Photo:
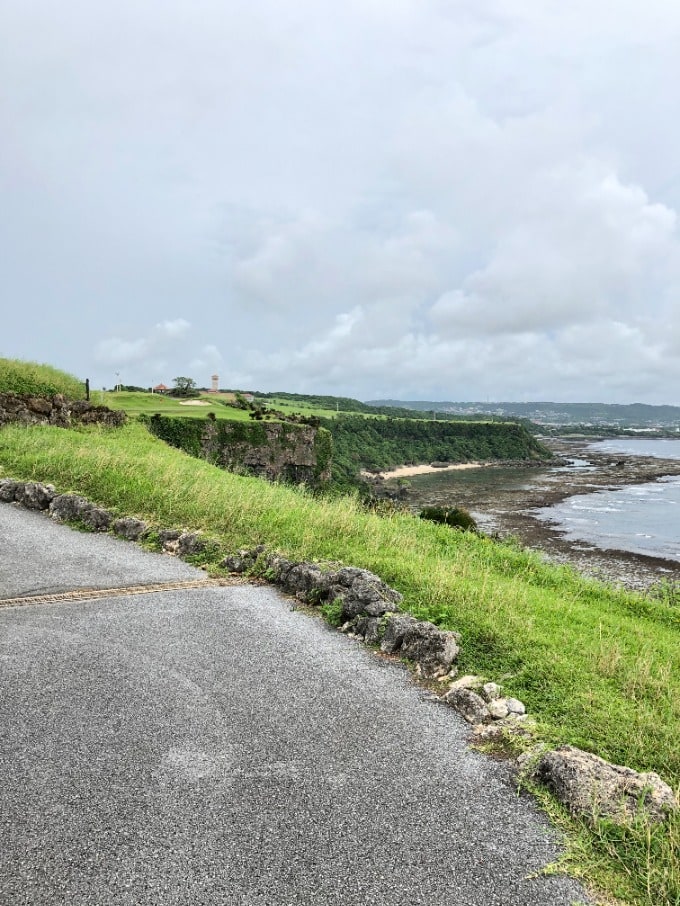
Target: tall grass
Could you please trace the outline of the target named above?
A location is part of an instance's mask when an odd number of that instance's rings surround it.
[[[655,770],[677,787],[680,783],[680,611],[666,602],[611,588],[583,578],[567,568],[548,565],[532,552],[401,514],[379,516],[364,509],[354,498],[319,499],[302,490],[230,474],[164,445],[137,423],[115,431],[9,427],[0,431],[0,468],[9,476],[54,482],[61,491],[76,490],[104,505],[144,518],[157,525],[207,530],[229,550],[264,543],[293,558],[341,561],[371,569],[404,594],[406,607],[416,615],[462,633],[461,668],[502,682],[506,691],[522,699],[540,723],[542,735],[551,743],[568,742],[640,770]],[[618,841],[606,824],[587,834],[590,856],[589,869],[619,893],[639,905],[680,904],[679,820],[651,833],[641,829]]]
[[[48,365],[5,358],[0,358],[0,392],[13,392],[19,394],[27,394],[51,397],[57,394],[62,394],[71,399],[82,399],[85,395],[85,388],[84,383],[72,375]]]

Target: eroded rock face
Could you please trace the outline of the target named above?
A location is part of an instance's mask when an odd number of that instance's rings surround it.
[[[679,807],[672,789],[654,772],[639,773],[629,768],[609,763],[600,757],[571,746],[564,746],[556,750],[545,753],[536,766],[533,776],[548,787],[563,804],[574,814],[605,817],[617,822],[624,822],[642,812],[652,821],[661,821]]]

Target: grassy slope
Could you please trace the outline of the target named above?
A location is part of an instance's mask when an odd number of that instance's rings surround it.
[[[14,392],[20,394],[30,394],[50,396],[57,394],[62,394],[72,399],[80,399],[85,397],[85,384],[72,375],[48,365],[5,358],[0,358],[0,392]]]
[[[461,667],[503,681],[505,689],[525,701],[550,741],[568,741],[635,768],[655,770],[677,786],[680,782],[680,617],[677,608],[581,579],[569,570],[545,565],[533,554],[402,515],[385,518],[363,511],[353,499],[318,500],[296,489],[232,475],[161,444],[136,423],[117,431],[4,428],[0,433],[0,464],[5,474],[54,482],[60,490],[74,489],[105,505],[144,517],[158,525],[207,529],[231,549],[263,542],[292,557],[337,560],[371,569],[405,594],[405,605],[416,614],[463,633]],[[606,872],[615,871],[610,885],[635,903],[680,904],[680,820],[669,828],[649,836],[642,832],[611,847],[604,832],[589,842]]]

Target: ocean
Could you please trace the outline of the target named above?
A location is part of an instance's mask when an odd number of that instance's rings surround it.
[[[631,485],[615,490],[604,490],[572,496],[553,506],[534,511],[537,517],[555,524],[569,540],[586,542],[604,549],[615,549],[680,561],[680,478],[676,476],[647,484]],[[628,456],[650,456],[667,459],[680,459],[680,439],[616,438],[592,444],[591,450]]]
[[[628,485],[614,490],[597,490],[572,496],[553,506],[529,510],[535,517],[555,525],[567,540],[603,549],[614,549],[680,561],[680,477],[676,476],[645,484]],[[515,500],[520,510],[533,487],[545,486],[547,476],[574,472],[587,473],[593,469],[586,459],[571,459],[568,465],[557,467],[481,469],[413,476],[409,498],[414,509],[427,505],[462,505],[473,511],[482,529],[487,530],[484,511],[476,513],[475,501],[502,492],[505,500]],[[620,455],[622,459],[634,456],[680,459],[680,439],[654,439],[625,437],[593,443],[587,448],[597,452]]]

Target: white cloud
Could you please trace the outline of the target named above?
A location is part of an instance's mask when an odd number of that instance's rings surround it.
[[[125,369],[126,382],[143,384],[191,372],[201,385],[217,370],[223,383],[376,396],[545,396],[674,399],[680,349],[677,161],[680,7],[665,0],[545,2],[541,0],[353,0],[341,5],[308,0],[255,0],[246,6],[201,0],[200,13],[187,18],[183,3],[140,4],[125,0],[103,10],[76,0],[55,5],[38,0],[8,9],[0,39],[3,85],[0,238],[5,258],[0,290],[11,301],[4,336],[14,338],[6,354],[53,361],[109,384],[111,368]],[[29,338],[21,328],[28,308],[37,315]]]

